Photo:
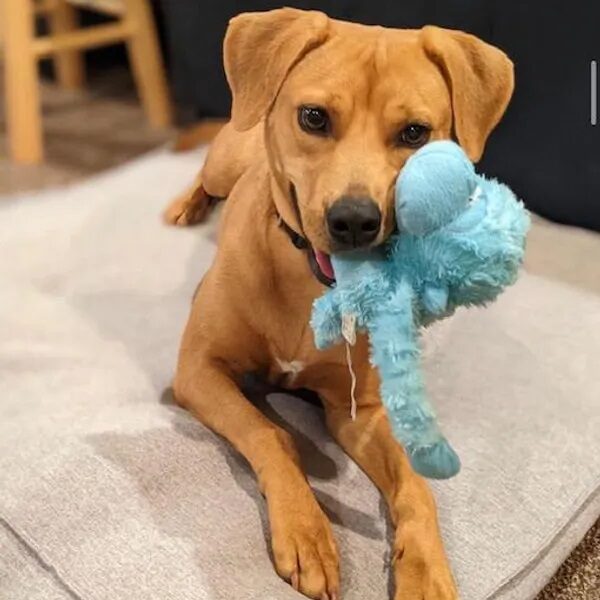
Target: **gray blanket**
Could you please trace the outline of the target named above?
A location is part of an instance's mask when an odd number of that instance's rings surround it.
[[[159,151],[119,170],[69,188],[0,201],[0,598],[8,600],[221,600],[290,600],[302,598],[276,576],[269,561],[266,511],[249,468],[230,447],[170,402],[169,384],[192,292],[215,252],[214,223],[186,230],[169,229],[160,223],[159,211],[197,169],[200,155],[174,156]],[[447,547],[464,600],[531,600],[600,514],[600,302],[597,296],[526,274],[490,309],[464,311],[431,329],[425,337],[427,381],[441,421],[463,461],[463,472],[454,480],[434,485]],[[262,402],[263,408],[296,436],[313,488],[333,523],[342,558],[344,600],[382,600],[389,596],[389,527],[380,497],[362,472],[327,436],[320,409],[289,396],[273,394]]]

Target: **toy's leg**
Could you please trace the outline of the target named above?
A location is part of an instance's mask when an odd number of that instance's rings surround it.
[[[333,600],[337,598],[339,586],[338,555],[330,524],[316,500],[302,471],[296,449],[289,434],[272,423],[239,391],[232,374],[222,360],[214,360],[202,347],[192,330],[188,330],[184,337],[174,388],[177,402],[189,410],[204,424],[225,438],[245,457],[257,476],[259,486],[267,501],[271,533],[271,542],[276,570],[280,576],[289,581],[294,588],[312,598]]]
[[[394,600],[457,600],[458,596],[454,581],[445,554],[438,526],[435,504],[426,482],[413,471],[403,450],[393,437],[385,412],[379,401],[377,392],[372,392],[368,398],[360,397],[356,420],[352,421],[349,417],[346,403],[337,399],[324,397],[328,426],[333,435],[344,449],[361,467],[379,488],[387,501],[395,529],[393,563],[396,588]]]
[[[388,302],[376,316],[369,328],[373,362],[378,367],[381,378],[381,400],[388,413],[393,433],[401,442],[408,454],[413,468],[422,475],[432,478],[446,478],[454,475],[460,470],[460,460],[439,430],[434,412],[427,399],[422,372],[417,330],[413,314],[414,298],[412,288],[405,282],[401,282]]]

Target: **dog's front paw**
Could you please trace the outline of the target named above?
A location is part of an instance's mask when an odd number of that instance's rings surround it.
[[[415,526],[410,524],[397,530],[393,563],[395,579],[395,595],[394,600],[459,600],[459,595],[440,540],[437,535],[432,535],[427,525]]]
[[[280,497],[277,502],[269,503],[269,513],[271,524],[273,557],[278,574],[292,585],[297,590],[309,597],[319,600],[339,600],[339,563],[338,554],[330,523],[312,493],[289,495],[283,503]]]

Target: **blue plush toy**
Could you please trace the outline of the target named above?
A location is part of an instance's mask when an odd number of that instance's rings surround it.
[[[476,174],[472,164],[459,146],[449,140],[428,143],[408,160],[396,182],[396,218],[399,230],[383,248],[342,254],[331,257],[337,285],[315,301],[311,322],[317,347],[321,349],[342,341],[354,344],[356,331],[366,331],[370,337],[372,363],[379,369],[382,401],[388,413],[393,432],[406,450],[414,470],[429,478],[450,478],[460,470],[460,460],[439,429],[434,412],[426,397],[420,362],[418,335],[420,327],[450,314],[459,306],[483,305],[495,299],[505,287],[514,282],[523,259],[525,238],[529,225],[529,216],[523,205],[506,185]]]

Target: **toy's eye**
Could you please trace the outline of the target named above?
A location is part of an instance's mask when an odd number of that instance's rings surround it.
[[[469,197],[468,202],[469,204],[473,204],[474,202],[478,201],[482,194],[482,190],[480,186],[477,186]]]
[[[417,123],[410,124],[401,131],[397,137],[397,141],[398,145],[406,146],[412,148],[417,148],[425,144],[429,139],[431,131],[429,127],[425,125]]]
[[[301,128],[307,133],[319,135],[327,135],[330,131],[330,121],[329,116],[326,110],[320,107],[314,106],[300,106],[298,110],[298,122]]]

